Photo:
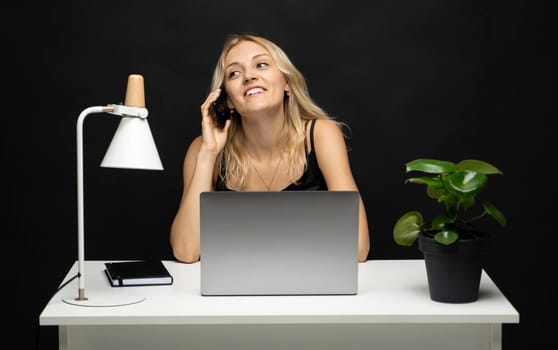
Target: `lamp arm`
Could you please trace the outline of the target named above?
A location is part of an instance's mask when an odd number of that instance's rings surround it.
[[[77,145],[77,211],[78,237],[77,241],[78,245],[78,296],[75,300],[88,300],[85,296],[85,270],[84,266],[85,262],[84,251],[84,186],[83,174],[84,172],[83,157],[83,123],[85,118],[90,114],[108,112],[112,112],[113,108],[106,106],[97,106],[84,109],[80,114],[77,121],[76,133]]]
[[[127,116],[138,117],[142,119],[146,119],[148,115],[148,110],[143,107],[133,107],[115,104],[110,105],[89,107],[83,110],[78,117],[76,129],[77,153],[77,197],[78,251],[78,296],[75,300],[88,300],[85,296],[85,257],[84,224],[84,175],[83,152],[83,126],[84,120],[88,115],[98,113],[108,113],[120,116]]]

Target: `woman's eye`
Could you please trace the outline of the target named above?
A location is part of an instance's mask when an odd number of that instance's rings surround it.
[[[239,71],[232,71],[227,74],[228,78],[232,78],[238,75],[239,73]]]
[[[270,65],[267,64],[269,63],[263,62],[259,62],[261,63],[257,63],[256,67],[259,68],[264,68]]]

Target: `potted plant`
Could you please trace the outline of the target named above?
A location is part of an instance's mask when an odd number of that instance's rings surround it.
[[[407,174],[420,172],[422,176],[406,178],[405,183],[426,185],[426,195],[443,206],[441,213],[433,218],[429,224],[425,223],[423,216],[418,210],[410,211],[400,216],[393,229],[393,236],[396,243],[402,246],[412,246],[418,239],[418,248],[424,254],[430,296],[433,301],[456,303],[472,302],[478,299],[480,280],[482,269],[482,255],[486,252],[488,233],[477,226],[482,218],[492,218],[502,226],[506,226],[506,219],[502,212],[489,202],[480,197],[488,182],[488,175],[497,174],[504,175],[501,171],[493,165],[484,161],[468,159],[455,163],[448,161],[432,159],[416,159],[405,164]]]

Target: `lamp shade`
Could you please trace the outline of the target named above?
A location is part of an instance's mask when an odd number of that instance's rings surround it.
[[[123,168],[157,170],[164,170],[153,138],[147,119],[127,116],[123,116],[114,135],[106,153],[100,167]]]

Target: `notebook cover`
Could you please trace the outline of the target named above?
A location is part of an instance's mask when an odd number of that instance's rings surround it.
[[[164,265],[161,260],[142,260],[138,261],[112,262],[105,263],[106,268],[105,272],[109,281],[113,287],[129,286],[162,285],[169,285],[173,283],[173,278]]]

